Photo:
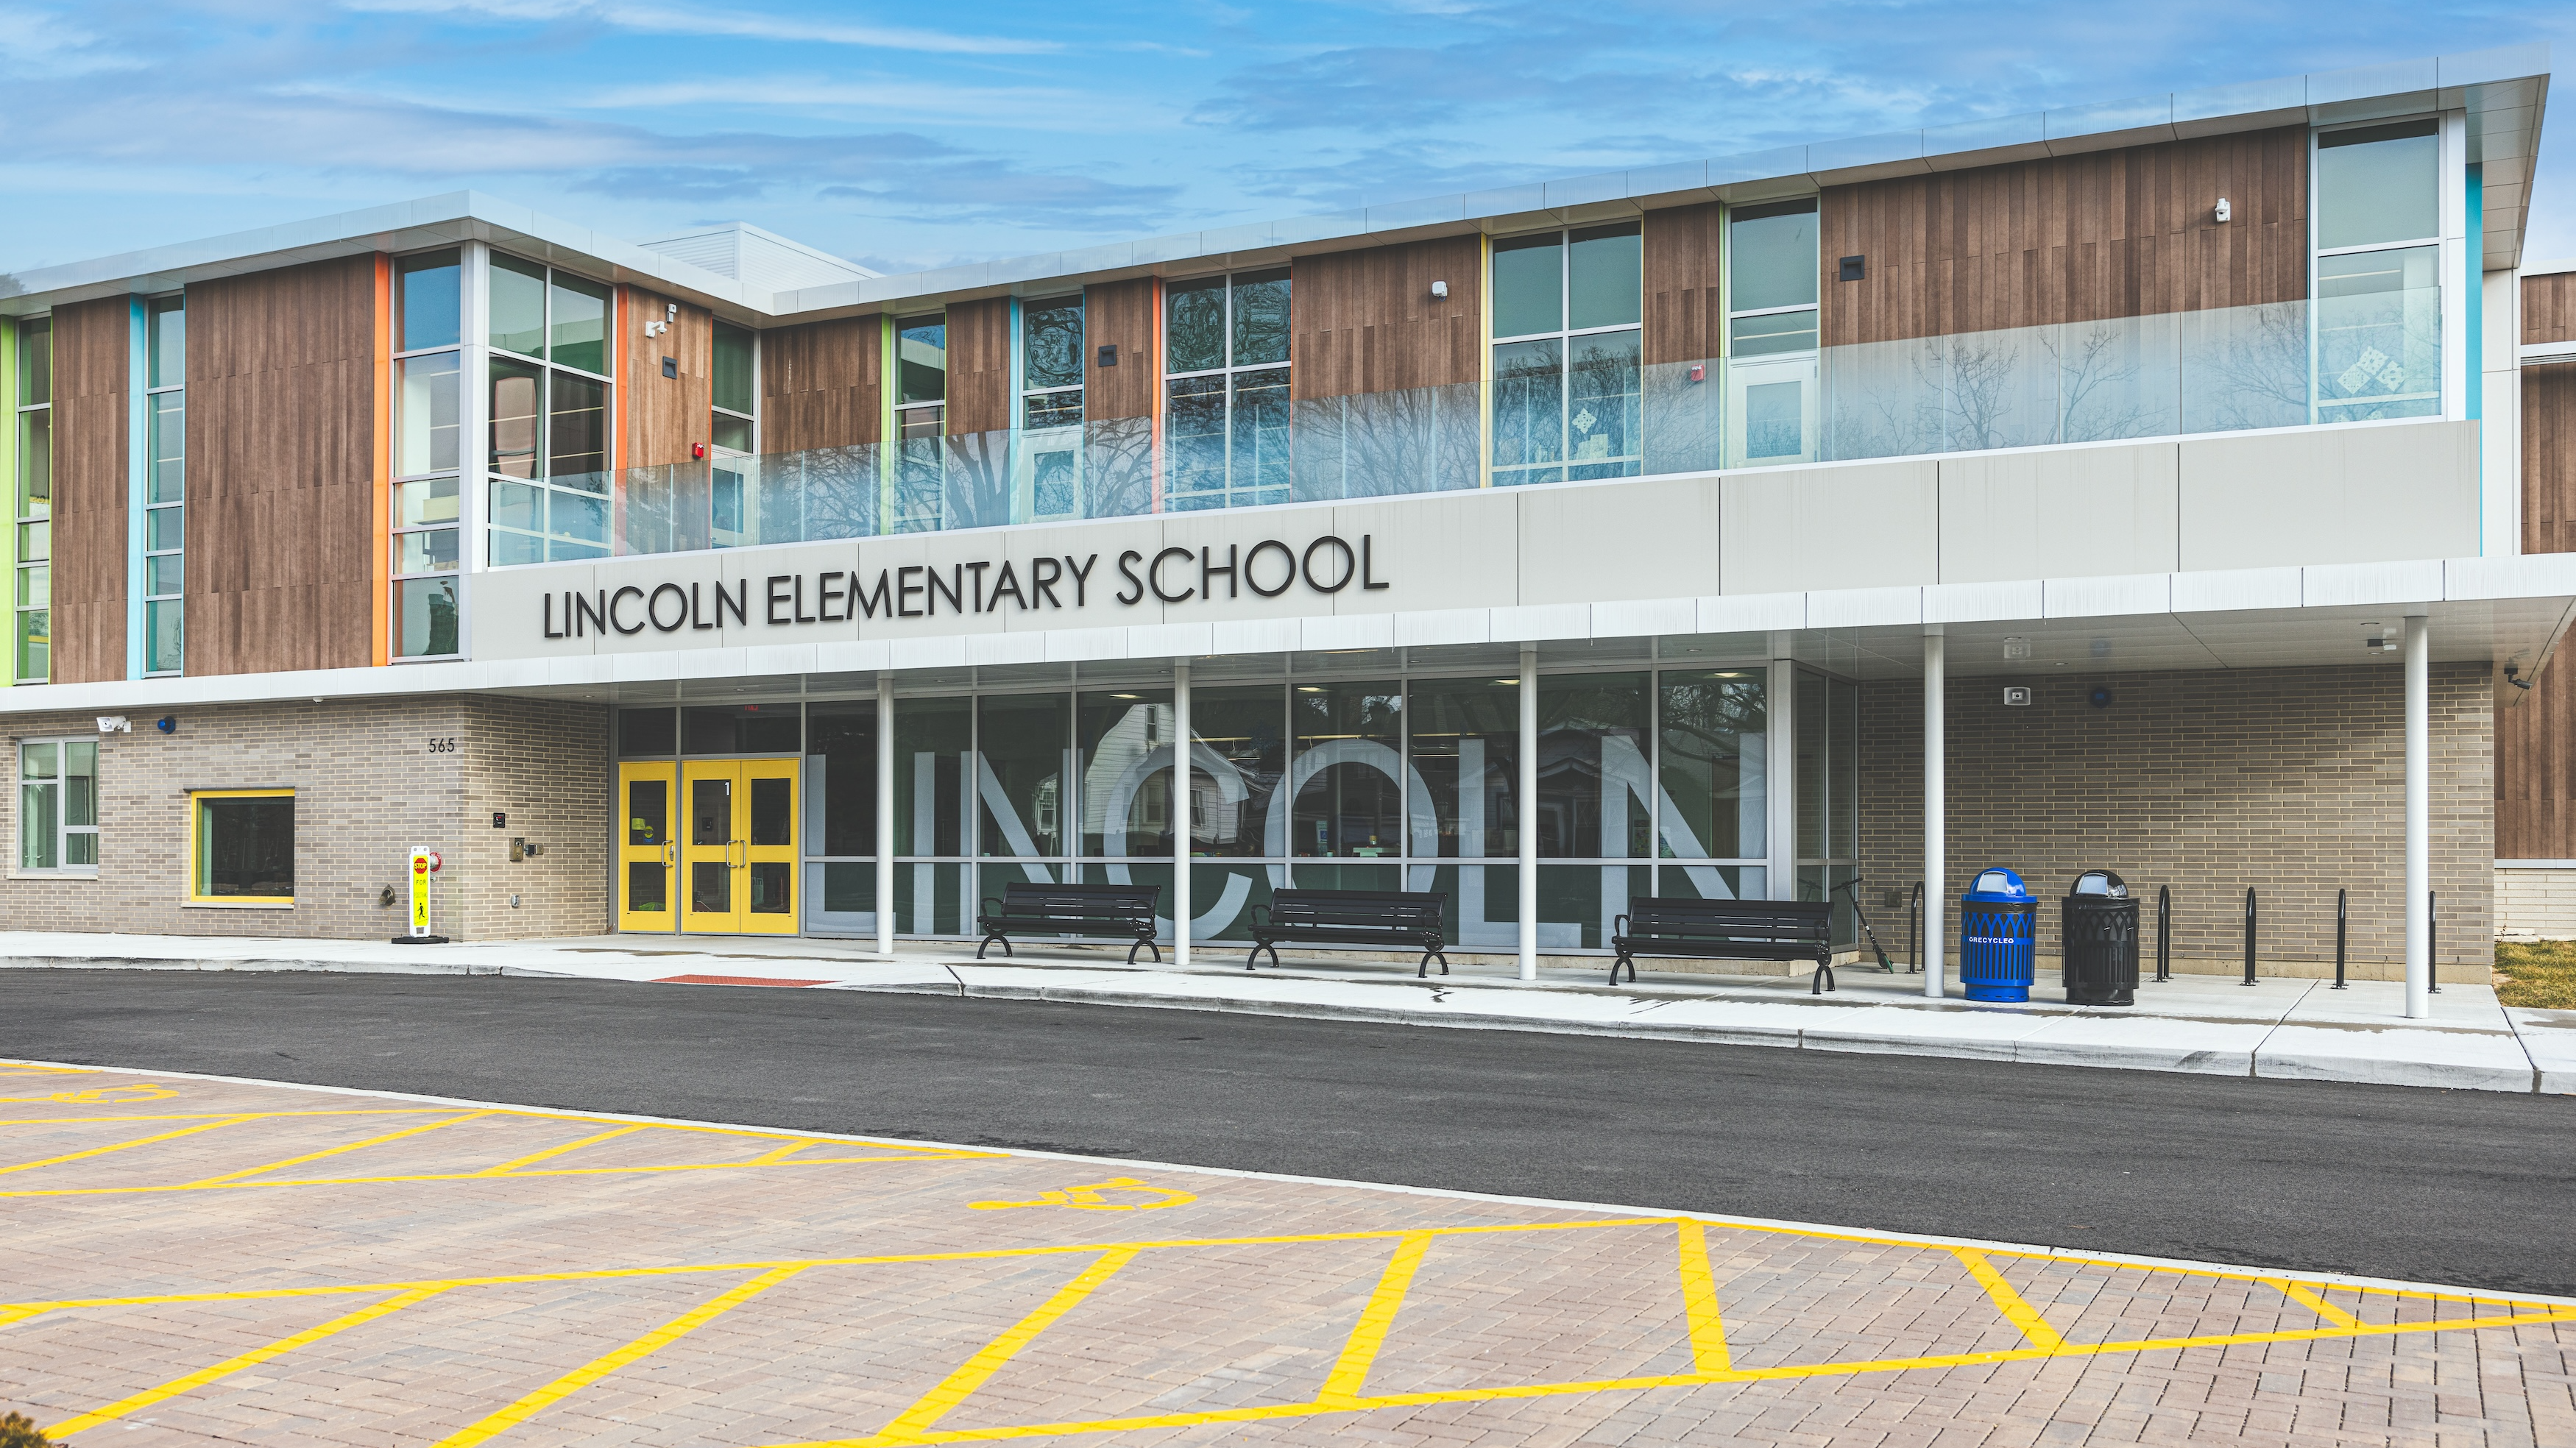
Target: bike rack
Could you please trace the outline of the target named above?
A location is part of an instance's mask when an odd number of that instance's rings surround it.
[[[2245,894],[2244,913],[2244,974],[2241,984],[2249,987],[2257,984],[2256,954],[2257,949],[2258,908],[2255,888],[2248,887]]]
[[[2155,981],[2169,983],[2172,979],[2170,964],[2170,942],[2171,908],[2169,887],[2160,887],[2157,914],[2157,957]]]

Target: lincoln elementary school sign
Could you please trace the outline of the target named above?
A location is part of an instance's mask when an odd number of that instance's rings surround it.
[[[1150,555],[1132,548],[1115,555],[1115,578],[1102,573],[1100,553],[959,562],[944,569],[923,565],[880,568],[872,579],[848,569],[768,575],[755,598],[751,577],[730,583],[674,582],[546,592],[541,612],[546,639],[717,629],[729,622],[746,626],[756,606],[766,624],[786,626],[882,617],[893,619],[1049,609],[1087,610],[1099,602],[1133,607],[1150,596],[1164,605],[1249,594],[1272,599],[1300,586],[1318,595],[1388,588],[1376,574],[1372,535],[1363,532],[1355,542],[1327,533],[1299,547],[1277,539],[1225,547],[1221,556],[1210,548],[1165,547]]]

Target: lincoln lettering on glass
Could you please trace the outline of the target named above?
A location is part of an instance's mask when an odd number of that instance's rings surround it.
[[[761,618],[768,627],[843,622],[859,618],[912,618],[1088,608],[1089,584],[1103,558],[1097,553],[883,568],[872,577],[848,569],[769,575],[760,581]],[[1261,598],[1277,598],[1302,582],[1314,594],[1333,595],[1355,585],[1365,592],[1391,587],[1375,574],[1373,535],[1362,534],[1356,543],[1328,533],[1299,547],[1280,539],[1200,548],[1166,547],[1150,557],[1138,550],[1121,551],[1114,566],[1126,585],[1110,595],[1120,606],[1136,606],[1149,595],[1166,604],[1241,597],[1244,589]],[[728,620],[746,626],[752,613],[753,580],[726,583],[664,582],[546,593],[541,618],[546,639],[718,629]]]

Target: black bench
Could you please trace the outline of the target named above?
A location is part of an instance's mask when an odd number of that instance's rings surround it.
[[[1277,942],[1383,945],[1424,952],[1416,975],[1426,977],[1429,963],[1436,957],[1447,975],[1443,915],[1448,892],[1412,892],[1304,889],[1280,889],[1267,906],[1254,905],[1249,929],[1256,944],[1247,959],[1247,970],[1254,969],[1261,951],[1269,950],[1274,966],[1280,965]]]
[[[1635,954],[1690,956],[1731,959],[1813,960],[1817,967],[1810,994],[1835,989],[1830,938],[1831,905],[1827,902],[1747,901],[1667,897],[1631,897],[1629,913],[1617,916],[1613,945],[1616,951],[1609,982],[1616,984],[1623,964],[1632,983],[1636,980]]]
[[[976,922],[984,934],[975,958],[982,959],[990,943],[1003,943],[1007,957],[1013,953],[1008,933],[1133,936],[1127,960],[1132,965],[1136,949],[1150,949],[1159,964],[1157,907],[1161,887],[1151,885],[1010,883],[1000,901],[987,896]]]

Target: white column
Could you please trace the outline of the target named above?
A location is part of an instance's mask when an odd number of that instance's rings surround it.
[[[2404,798],[2406,1017],[2421,1018],[2429,1015],[2429,988],[2431,980],[2429,889],[2429,657],[2428,618],[2419,614],[2404,619]]]
[[[1775,634],[1771,643],[1775,656],[1768,665],[1766,679],[1766,788],[1768,792],[1766,899],[1793,900],[1798,899],[1797,871],[1798,851],[1797,827],[1796,676],[1794,662],[1784,655],[1789,643],[1786,634]]]
[[[889,673],[879,672],[877,679],[876,710],[876,751],[875,886],[877,951],[882,954],[893,954],[895,931],[895,765],[893,681]]]
[[[1923,640],[1924,828],[1925,943],[1924,956],[1924,995],[1937,1000],[1945,994],[1946,944],[1946,804],[1945,725],[1946,656],[1944,637],[1938,625],[1928,628]]]
[[[1519,978],[1527,983],[1538,980],[1538,836],[1539,712],[1537,647],[1533,642],[1521,645],[1519,677],[1519,732],[1515,816],[1518,828],[1518,890],[1517,929]]]
[[[1174,775],[1172,783],[1172,817],[1174,824],[1172,915],[1174,923],[1174,964],[1184,969],[1190,965],[1190,936],[1193,919],[1191,891],[1191,851],[1194,820],[1191,804],[1192,750],[1195,736],[1191,716],[1191,688],[1189,664],[1185,661],[1174,662]]]

